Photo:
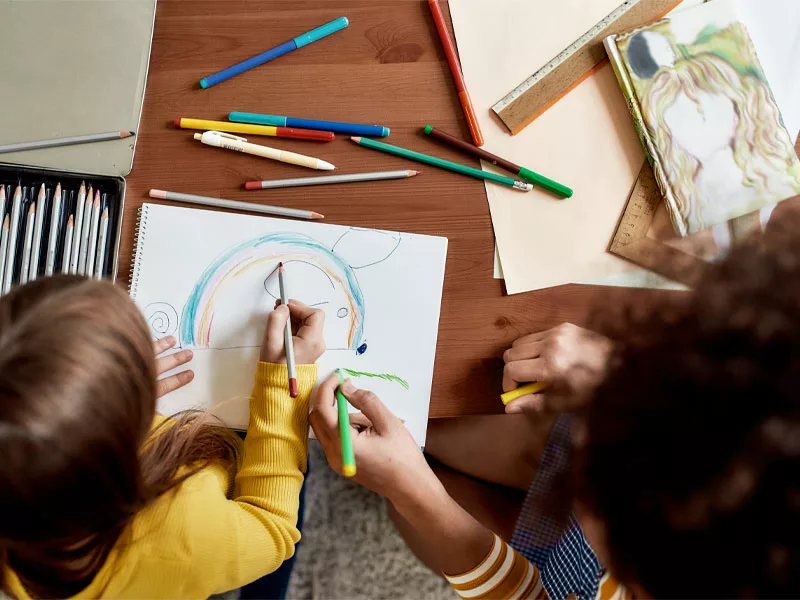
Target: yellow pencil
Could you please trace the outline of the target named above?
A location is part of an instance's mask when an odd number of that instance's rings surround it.
[[[505,393],[501,395],[501,399],[504,405],[507,405],[513,401],[523,396],[537,393],[542,391],[548,387],[547,383],[539,382],[535,382],[518,387],[514,390]]]
[[[332,132],[307,129],[300,129],[272,126],[257,125],[242,123],[186,118],[175,118],[174,123],[175,127],[186,129],[207,130],[287,138],[318,141],[329,142],[334,140],[336,135]]]

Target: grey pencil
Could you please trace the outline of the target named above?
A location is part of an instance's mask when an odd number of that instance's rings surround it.
[[[304,219],[314,220],[323,219],[324,215],[311,211],[272,206],[208,197],[151,189],[149,193],[150,198],[176,201],[252,212]]]
[[[109,223],[109,218],[108,207],[104,207],[100,222],[96,264],[94,272],[95,279],[103,279],[104,275],[104,266],[105,260],[107,239]]]
[[[52,198],[52,204],[50,226],[45,267],[45,276],[53,276],[55,269],[55,263],[61,214],[62,194],[60,183],[58,183]]]
[[[393,171],[349,174],[328,176],[295,178],[287,179],[259,181],[249,181],[244,184],[245,189],[250,190],[270,189],[343,183],[375,181],[379,180],[402,179],[412,177],[418,174],[420,171],[410,170],[403,170],[399,171]]]
[[[4,273],[3,286],[3,292],[8,293],[11,288],[14,272],[14,267],[16,256],[16,249],[19,230],[20,216],[22,201],[22,191],[21,186],[17,185],[12,202],[11,215],[9,226],[8,244],[6,258],[6,268]]]
[[[299,390],[296,375],[296,371],[291,318],[286,323],[284,330],[284,342],[290,397],[295,398],[299,395]],[[281,305],[288,306],[288,294],[284,278],[284,267],[283,262],[280,262],[278,268],[278,276]]]
[[[3,222],[6,214],[6,185],[0,185],[0,223]],[[0,282],[2,282],[2,277],[0,277]]]
[[[78,272],[80,245],[85,207],[86,195],[86,190],[85,185],[83,181],[79,190],[77,202],[75,210],[72,236],[71,249],[68,272],[72,274],[77,274]],[[89,194],[91,198],[92,189],[90,185],[89,190]]]
[[[87,248],[86,266],[85,273],[90,278],[94,276],[94,269],[98,239],[100,212],[100,193],[99,190],[96,194],[92,208],[91,223]]]
[[[65,228],[64,247],[61,273],[71,273],[71,250],[73,242],[74,219],[73,215],[70,215]]]
[[[0,232],[0,282],[3,280],[6,263],[6,256],[8,244],[9,232],[9,215],[5,215],[3,222],[2,230]]]
[[[27,284],[29,277],[28,278],[33,239],[36,202],[32,202],[29,208],[25,229],[20,277],[20,285]]]
[[[92,188],[90,187],[85,204],[80,242],[79,256],[77,273],[80,275],[86,275],[88,248],[90,237],[90,230],[93,211],[92,194]],[[99,191],[96,193],[99,195]]]
[[[134,135],[134,131],[116,131],[109,132],[51,139],[0,145],[0,154],[13,152],[34,150],[45,148],[98,142],[126,138]]]
[[[45,185],[42,183],[36,204],[35,222],[33,234],[33,243],[31,253],[28,280],[33,282],[38,276],[39,264],[42,242],[43,225],[46,208],[46,194]]]

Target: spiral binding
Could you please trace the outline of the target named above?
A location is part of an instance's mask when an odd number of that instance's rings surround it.
[[[134,232],[135,238],[135,253],[129,274],[129,294],[134,299],[137,297],[141,263],[143,259],[144,239],[146,237],[148,210],[148,204],[143,204],[138,210],[138,214]]]

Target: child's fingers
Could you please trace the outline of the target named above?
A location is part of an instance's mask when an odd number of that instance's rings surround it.
[[[187,349],[164,356],[160,358],[156,359],[156,371],[159,375],[167,372],[175,368],[185,364],[192,360],[193,356],[193,352]]]
[[[544,362],[540,359],[532,359],[530,360],[521,360],[507,363],[504,368],[503,375],[503,391],[507,392],[517,388],[518,384],[537,381],[549,381],[543,372],[544,368]]]
[[[508,363],[521,360],[532,359],[538,358],[541,354],[542,342],[531,342],[526,344],[515,345],[511,348],[505,351],[503,357],[505,363]]]
[[[338,425],[338,411],[336,403],[335,392],[336,388],[339,384],[339,375],[334,373],[321,383],[311,403],[311,408],[310,419],[314,425],[314,429],[319,436],[318,427],[325,430],[329,434],[337,429]]]
[[[523,345],[535,342],[541,342],[546,336],[549,331],[548,329],[547,331],[539,332],[526,335],[518,339],[513,342],[512,347]]]
[[[504,410],[508,414],[518,414],[522,413],[537,414],[544,413],[546,410],[546,400],[544,394],[534,394],[520,397],[507,405]]]
[[[290,317],[290,313],[288,308],[283,305],[279,306],[268,315],[267,320],[265,343],[266,348],[270,355],[277,357],[283,355],[284,335],[286,324]]]
[[[187,370],[157,381],[156,390],[156,395],[159,398],[186,385],[192,381],[194,377],[194,372],[190,370]]]
[[[310,307],[294,299],[289,299],[289,307],[293,318],[297,319],[301,323],[296,336],[307,339],[311,336],[318,336],[322,334],[325,320],[325,313],[320,309]]]
[[[366,390],[361,390],[355,387],[350,380],[346,380],[341,386],[341,390],[352,406],[361,411],[372,424],[378,434],[382,434],[390,430],[396,418],[394,414],[390,411],[374,393]]]
[[[168,336],[157,340],[153,344],[154,354],[157,356],[167,350],[173,347],[177,344],[176,338],[172,336]]]

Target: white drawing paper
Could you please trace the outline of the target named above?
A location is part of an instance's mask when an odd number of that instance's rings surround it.
[[[282,260],[289,296],[323,310],[326,315],[325,336],[328,350],[320,360],[320,379],[339,368],[350,369],[355,386],[374,391],[405,424],[422,447],[425,438],[447,247],[446,238],[354,228],[149,204],[144,204],[130,293],[144,313],[155,339],[168,335],[177,336],[181,347],[193,349],[194,382],[160,400],[159,409],[164,415],[195,407],[210,408],[232,427],[247,429],[248,403],[266,319],[279,296],[276,267]]]

